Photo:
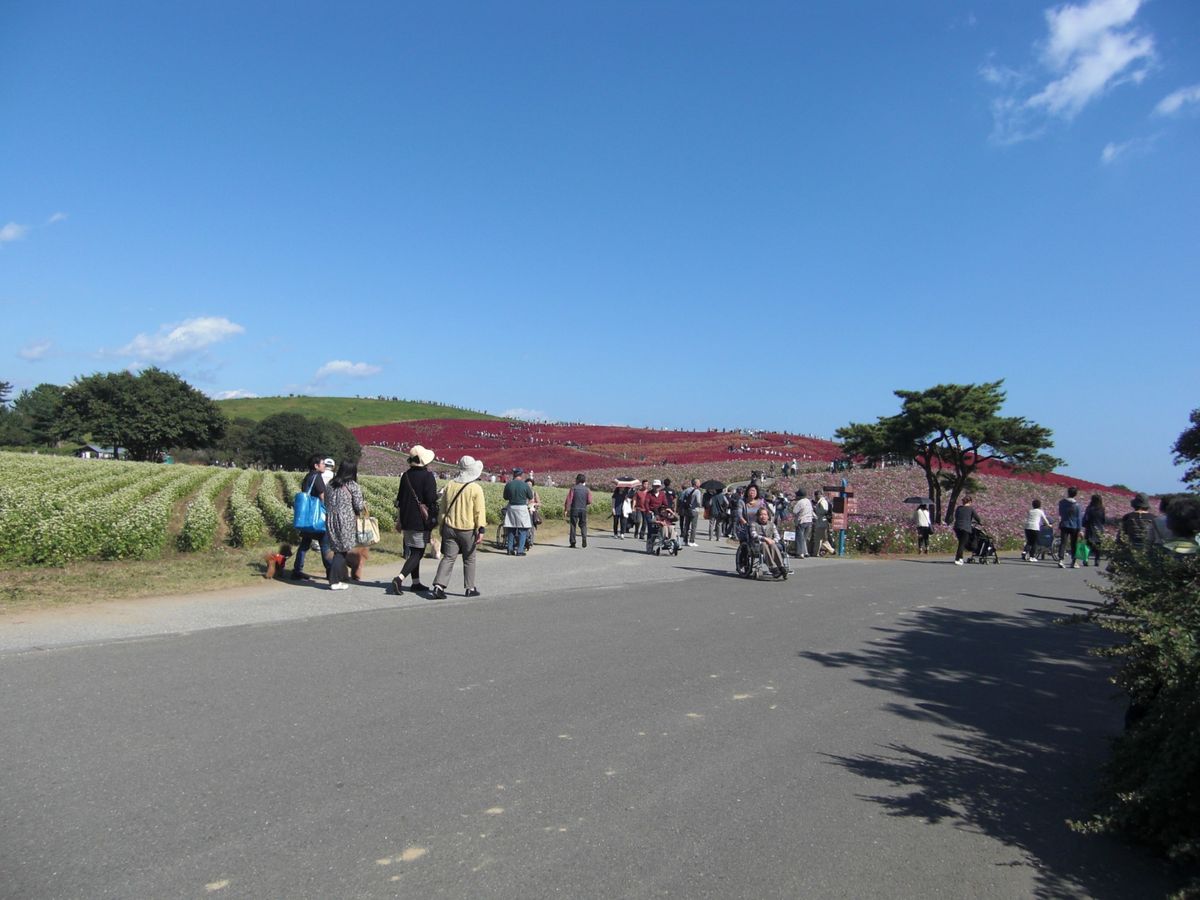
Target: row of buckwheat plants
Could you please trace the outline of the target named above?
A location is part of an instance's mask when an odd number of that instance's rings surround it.
[[[395,520],[397,512],[395,505],[397,479],[381,476],[359,476],[358,480],[369,508],[369,513],[377,518],[381,532],[391,532],[395,530]]]
[[[130,507],[110,507],[112,524],[101,537],[98,556],[105,559],[149,558],[161,554],[166,543],[172,510],[177,502],[193,493],[211,474],[207,469],[199,467],[173,467],[176,475],[155,492],[145,495]]]
[[[300,538],[293,527],[292,498],[287,480],[282,472],[276,472],[273,478],[269,475],[265,476],[258,492],[257,502],[268,527],[276,539],[294,544]],[[281,490],[287,498],[286,502],[280,499]]]
[[[24,509],[27,517],[23,525],[6,532],[6,559],[19,563],[59,565],[75,560],[98,557],[108,559],[145,557],[161,550],[165,540],[171,509],[176,500],[190,492],[207,474],[205,470],[158,466],[151,464],[133,464],[143,466],[143,477],[123,487],[86,499],[71,497],[67,503],[60,502]]]
[[[219,516],[214,500],[236,476],[236,471],[222,469],[214,472],[201,484],[197,493],[189,502],[186,508],[184,522],[177,539],[177,549],[188,552],[211,549],[219,526]]]
[[[233,546],[242,547],[255,546],[264,539],[266,532],[266,524],[262,514],[250,495],[253,484],[261,474],[252,470],[243,470],[236,479],[229,501],[230,542]]]

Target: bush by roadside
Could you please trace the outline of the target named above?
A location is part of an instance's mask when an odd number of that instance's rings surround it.
[[[1121,664],[1113,680],[1128,694],[1130,704],[1125,731],[1115,739],[1105,774],[1104,798],[1098,811],[1090,820],[1072,825],[1082,831],[1120,834],[1152,848],[1193,872],[1200,863],[1200,556],[1176,556],[1164,551],[1136,552],[1120,546],[1115,550],[1108,585],[1099,589],[1106,602],[1082,618],[1116,634],[1120,640],[1098,652]],[[1200,876],[1195,876],[1179,897],[1200,897]]]

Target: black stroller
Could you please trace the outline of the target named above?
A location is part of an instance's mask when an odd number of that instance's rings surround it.
[[[986,564],[990,562],[994,564],[1000,563],[994,541],[984,529],[975,524],[967,544],[967,548],[972,555],[966,561],[972,563]]]

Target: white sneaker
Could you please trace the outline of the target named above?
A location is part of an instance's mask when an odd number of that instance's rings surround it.
[[[345,582],[341,582],[334,584],[330,585],[330,590],[345,590],[349,589],[349,583]]]
[[[961,559],[956,559],[954,562],[955,565],[959,565],[960,566],[964,564],[963,560]]]

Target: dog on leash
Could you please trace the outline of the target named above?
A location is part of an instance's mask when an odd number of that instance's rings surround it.
[[[264,576],[268,580],[282,575],[286,572],[287,560],[293,555],[292,547],[288,544],[283,544],[276,553],[267,554],[264,558],[267,566]]]
[[[349,551],[345,554],[347,565],[351,579],[355,581],[361,580],[362,569],[368,561],[369,557],[369,547],[365,546],[358,546]]]

